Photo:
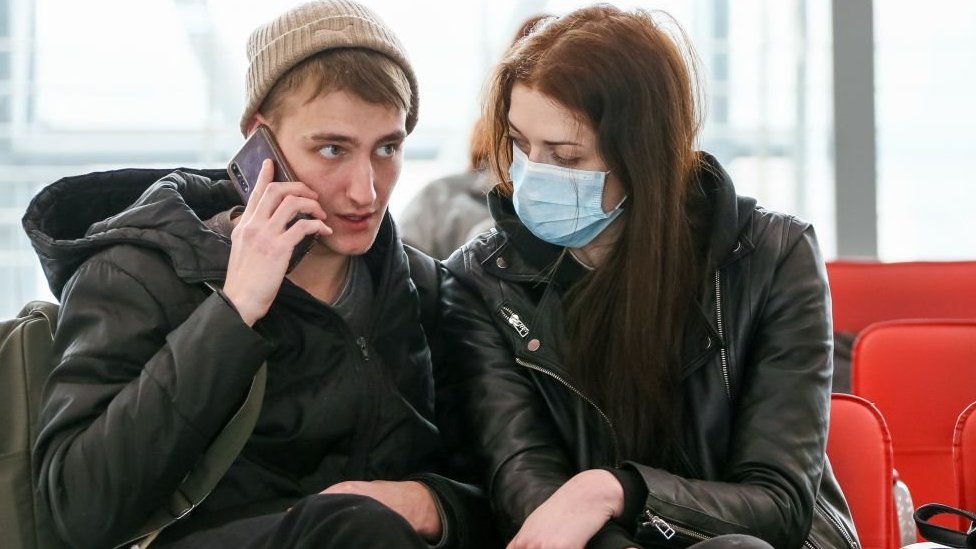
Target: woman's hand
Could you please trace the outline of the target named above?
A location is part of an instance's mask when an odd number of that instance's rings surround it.
[[[442,527],[440,517],[432,493],[422,483],[414,481],[347,481],[334,484],[320,494],[350,494],[370,497],[385,505],[405,518],[418,534],[428,541],[436,541],[441,537]]]
[[[517,534],[509,544],[506,549],[583,549],[589,541],[608,521],[621,513],[624,505],[623,487],[609,471],[594,469],[579,473],[570,479],[528,517]]]
[[[284,278],[293,249],[307,235],[329,236],[333,230],[324,224],[326,215],[317,201],[318,195],[302,182],[271,182],[274,171],[272,160],[264,160],[257,182],[243,213],[231,235],[232,244],[226,280],[222,291],[237,310],[246,324],[250,326],[266,314]],[[300,213],[309,214],[313,219],[299,220],[289,227],[289,223]]]

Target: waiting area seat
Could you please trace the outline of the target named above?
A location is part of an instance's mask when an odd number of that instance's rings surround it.
[[[967,407],[960,415],[956,423],[953,441],[953,454],[955,478],[959,507],[967,510],[976,511],[976,401]],[[967,528],[970,525],[961,520],[960,529]]]
[[[938,502],[954,506],[959,506],[959,497],[954,485],[953,449],[954,429],[961,412],[976,399],[976,384],[973,379],[976,368],[976,320],[904,320],[873,324],[861,332],[854,346],[852,369],[852,392],[874,403],[883,415],[891,434],[895,468],[910,490],[915,504]]]
[[[893,459],[890,435],[884,419],[876,407],[865,399],[853,395],[834,393],[831,398],[831,409],[827,449],[827,453],[835,475],[846,497],[863,549],[891,549],[899,546],[893,496]]]
[[[837,260],[826,264],[832,297],[833,323],[835,332],[858,333],[872,323],[900,319],[976,319],[976,261],[936,262],[885,262]]]

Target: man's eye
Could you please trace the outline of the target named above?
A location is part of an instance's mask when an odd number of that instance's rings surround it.
[[[340,146],[336,145],[325,145],[319,149],[319,153],[324,157],[328,159],[333,159],[341,156],[344,151]]]
[[[399,144],[386,144],[378,147],[377,152],[378,156],[386,158],[392,157],[396,154],[399,149]]]

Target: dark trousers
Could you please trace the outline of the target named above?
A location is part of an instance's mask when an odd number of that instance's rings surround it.
[[[151,545],[150,549],[269,549],[384,548],[412,548],[425,549],[429,546],[413,529],[405,519],[384,505],[369,497],[354,495],[335,494],[308,496],[286,512],[260,516],[230,522],[220,526],[191,533],[173,541],[162,540]]]
[[[769,544],[755,537],[744,535],[728,535],[721,536],[693,545],[688,549],[773,549]]]

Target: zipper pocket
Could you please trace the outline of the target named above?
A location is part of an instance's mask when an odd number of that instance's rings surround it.
[[[681,526],[673,522],[669,522],[657,515],[654,515],[650,509],[644,509],[642,516],[644,520],[640,522],[640,526],[646,528],[653,526],[662,537],[666,540],[670,540],[676,535],[680,535],[698,541],[704,541],[712,538],[713,536]]]
[[[517,356],[515,359],[516,363],[522,366],[539,372],[553,378],[577,395],[581,399],[592,407],[600,416],[607,425],[611,434],[614,466],[619,468],[619,451],[617,434],[610,418],[598,405],[579,390],[562,377],[548,369],[542,367],[525,361]]]

